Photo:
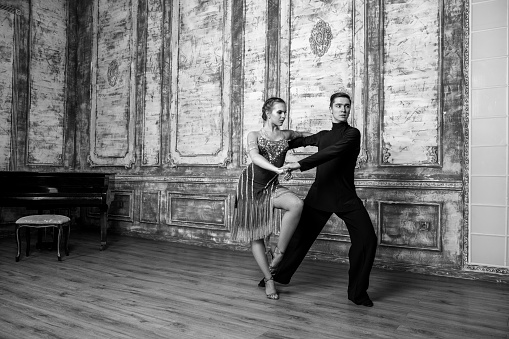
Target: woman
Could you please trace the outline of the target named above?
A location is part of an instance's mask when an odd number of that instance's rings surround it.
[[[286,117],[286,105],[283,99],[273,97],[267,100],[262,108],[263,127],[258,131],[250,131],[247,137],[247,151],[252,161],[242,173],[239,180],[237,191],[236,207],[231,231],[233,240],[251,242],[252,253],[264,276],[266,294],[268,299],[279,299],[271,273],[281,260],[290,239],[298,223],[304,202],[288,189],[279,183],[278,176],[285,172],[280,168],[284,163],[286,154],[289,148],[288,141],[297,137],[311,135],[306,133],[280,129]],[[274,208],[278,208],[285,211],[282,219],[280,233],[277,246],[274,251],[274,255],[269,267],[264,239],[276,231],[276,224]]]

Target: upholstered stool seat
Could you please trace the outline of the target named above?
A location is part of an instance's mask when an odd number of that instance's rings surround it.
[[[51,227],[56,228],[58,232],[57,249],[57,256],[59,261],[61,261],[60,246],[62,235],[64,236],[64,244],[65,254],[69,256],[68,244],[68,240],[70,232],[70,218],[62,215],[48,214],[41,215],[31,215],[20,218],[15,222],[15,233],[17,245],[17,249],[16,262],[18,262],[20,258],[20,244],[19,231],[22,227],[26,227],[26,240],[27,244],[26,251],[26,256],[29,256],[30,246],[30,228],[36,228],[38,229]],[[67,233],[64,235],[64,228],[67,228]]]

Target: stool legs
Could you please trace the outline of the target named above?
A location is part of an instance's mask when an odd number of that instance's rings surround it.
[[[16,258],[15,257],[16,262],[18,262],[20,258],[20,245],[19,232],[20,226],[17,226],[16,224],[15,231],[15,235],[17,247],[17,251]]]
[[[62,256],[60,250],[61,246],[62,238],[63,237],[65,255],[69,257],[69,251],[68,242],[70,235],[70,225],[63,226],[62,225],[49,226],[54,227],[58,233],[57,238],[57,245],[56,243],[58,261],[62,261]],[[20,234],[20,229],[24,227],[25,228],[26,252],[26,256],[28,257],[30,253],[31,239],[30,230],[30,226],[22,225],[16,225],[15,230],[15,234],[17,249],[16,257],[15,259],[17,263],[20,259],[21,249]],[[42,241],[38,241],[39,246],[38,247],[39,249],[42,248]],[[39,228],[38,231],[42,231]],[[38,232],[38,238],[40,233]]]
[[[60,246],[63,230],[62,226],[61,225],[57,228],[58,234],[57,249],[57,253],[58,261],[62,261],[60,251]]]
[[[30,227],[25,227],[25,231],[26,245],[26,256],[28,257],[29,255],[31,243],[30,239],[31,241]]]
[[[68,243],[70,236],[70,225],[69,225],[65,228],[67,228],[67,233],[64,233],[64,244],[65,252],[66,256],[69,256],[69,250]]]
[[[44,229],[40,228],[38,229],[37,230],[37,236],[36,249],[40,250],[42,249],[43,239],[43,230]]]

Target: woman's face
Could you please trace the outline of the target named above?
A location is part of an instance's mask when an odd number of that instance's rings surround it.
[[[269,114],[267,114],[268,121],[273,124],[281,127],[285,120],[286,116],[286,104],[277,102],[273,105],[271,110]]]

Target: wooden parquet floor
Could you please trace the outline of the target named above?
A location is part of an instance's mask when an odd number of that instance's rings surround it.
[[[36,250],[34,238],[30,257],[22,254],[20,262],[15,262],[16,245],[12,238],[0,238],[0,338],[40,338],[141,338],[267,338],[276,339],[299,338],[509,338],[509,284],[422,275],[374,268],[371,279],[370,295],[376,305],[372,308],[354,305],[346,299],[348,265],[306,259],[290,284],[285,286],[278,285],[281,299],[277,301],[267,300],[262,289],[256,287],[261,275],[250,252],[233,251],[113,235],[109,236],[109,245],[105,251],[99,251],[99,234],[71,232],[70,255],[58,263],[55,251]]]

